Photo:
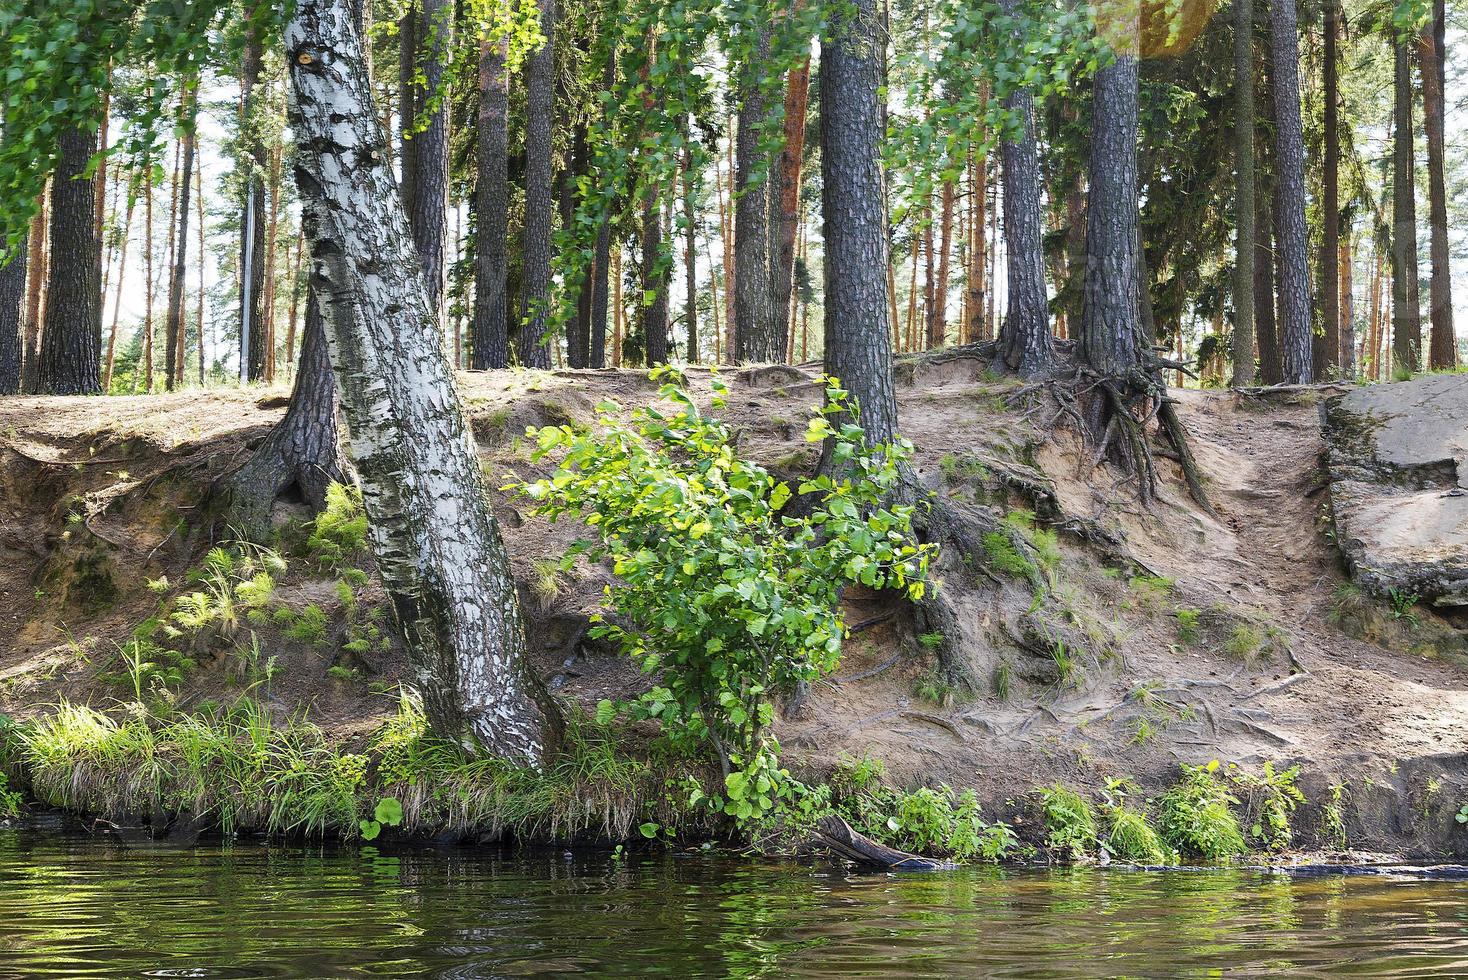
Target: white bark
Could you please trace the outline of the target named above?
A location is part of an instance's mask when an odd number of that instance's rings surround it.
[[[312,261],[312,286],[318,292],[327,326],[326,336],[349,433],[349,450],[359,472],[377,562],[404,631],[431,724],[438,733],[475,749],[538,765],[546,750],[548,715],[536,698],[542,691],[525,664],[525,634],[503,541],[486,498],[483,477],[462,413],[453,375],[436,326],[389,158],[387,138],[374,110],[363,52],[349,0],[298,0],[285,37],[292,87],[292,125],[300,145],[296,167]]]

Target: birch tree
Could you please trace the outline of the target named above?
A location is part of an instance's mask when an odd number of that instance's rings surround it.
[[[324,313],[326,345],[339,385],[349,436],[349,449],[359,474],[377,562],[403,630],[431,725],[436,732],[465,746],[534,766],[553,748],[555,715],[526,662],[525,632],[504,545],[486,497],[484,480],[465,422],[441,336],[437,330],[389,158],[388,138],[373,107],[369,76],[348,0],[299,0],[286,28],[286,51],[291,80],[291,122],[299,142],[296,173],[312,260],[311,283]]]

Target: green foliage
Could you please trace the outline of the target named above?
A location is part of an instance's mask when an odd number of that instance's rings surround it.
[[[9,788],[9,777],[4,770],[0,768],[0,819],[19,817],[23,806],[23,799],[20,793]]]
[[[832,806],[859,831],[889,846],[912,852],[950,857],[960,861],[979,860],[993,863],[1007,858],[1019,848],[1018,838],[1007,824],[984,822],[977,798],[972,789],[956,795],[949,786],[922,787],[907,793],[881,786],[882,765],[879,761],[865,759],[843,762],[831,778]]]
[[[1240,803],[1218,778],[1219,762],[1215,760],[1199,766],[1182,765],[1183,777],[1157,799],[1158,829],[1161,837],[1168,845],[1182,853],[1196,855],[1211,860],[1226,860],[1246,852],[1247,847],[1231,806]]]
[[[1105,836],[1101,843],[1102,848],[1116,858],[1124,861],[1156,865],[1176,863],[1178,859],[1177,853],[1167,846],[1149,820],[1146,810],[1130,805],[1129,801],[1137,792],[1135,785],[1128,779],[1109,779],[1102,793],[1101,810]]]
[[[1051,850],[1073,858],[1083,858],[1093,850],[1097,842],[1097,828],[1093,811],[1089,802],[1078,793],[1057,783],[1038,790],[1046,836],[1046,846]]]
[[[168,618],[174,626],[193,633],[211,627],[226,637],[232,637],[240,627],[242,618],[253,612],[264,610],[273,599],[276,575],[286,571],[286,561],[276,551],[243,542],[237,542],[227,547],[215,547],[207,553],[201,567],[190,572],[187,582],[199,588],[178,596]]]
[[[1288,848],[1293,839],[1291,818],[1298,805],[1305,802],[1304,794],[1296,785],[1300,770],[1298,764],[1278,772],[1271,761],[1264,761],[1260,775],[1250,773],[1235,765],[1230,765],[1230,779],[1246,796],[1250,818],[1249,837],[1262,842],[1269,850],[1280,851]]]
[[[1324,841],[1340,849],[1344,849],[1349,845],[1344,820],[1344,812],[1345,800],[1349,792],[1348,786],[1345,782],[1332,785],[1329,790],[1330,796],[1321,808],[1321,836]],[[1460,811],[1459,822],[1468,822],[1468,818],[1463,817]]]
[[[404,815],[403,807],[395,798],[385,797],[378,802],[370,819],[359,820],[358,824],[362,840],[371,841],[379,836],[384,826],[397,827],[402,824]]]
[[[311,556],[321,567],[338,570],[365,552],[367,548],[368,522],[362,503],[360,490],[355,486],[333,483],[327,487],[326,506],[312,523],[307,543]]]
[[[562,839],[590,831],[626,840],[638,821],[650,817],[671,829],[688,810],[667,805],[664,786],[687,778],[687,773],[625,756],[611,732],[572,715],[561,754],[544,772],[517,767],[499,759],[467,757],[459,747],[431,737],[420,706],[405,698],[398,713],[356,752],[329,740],[320,729],[299,719],[279,720],[260,703],[244,698],[232,706],[161,718],[135,712],[119,717],[67,702],[19,729],[20,759],[39,803],[108,816],[153,812],[207,816],[224,834],[261,833],[272,836],[356,838],[372,823],[421,834],[513,831]]]
[[[814,502],[800,515],[785,509],[795,492],[761,467],[737,457],[729,427],[704,413],[681,386],[665,385],[660,395],[672,408],[641,407],[623,424],[611,403],[599,405],[600,431],[578,433],[566,425],[533,430],[538,457],[559,452],[562,461],[552,478],[513,487],[547,518],[581,517],[598,538],[580,541],[567,554],[562,568],[583,557],[610,560],[617,580],[607,594],[620,623],[599,622],[593,635],[609,638],[660,683],[629,708],[636,717],[655,719],[676,749],[688,752],[714,750],[726,774],[724,793],[707,802],[743,822],[769,815],[790,781],[778,764],[778,746],[769,732],[772,693],[816,680],[837,667],[845,631],[839,592],[848,584],[899,590],[914,601],[924,596],[935,548],[917,543],[911,532],[912,507],[889,505],[911,445],[867,446],[858,424],[832,425],[830,419],[850,411],[846,393],[830,381],[826,407],[810,421],[808,441],[831,440],[833,457],[847,467],[848,478],[815,477],[797,488]],[[714,376],[714,408],[724,405],[724,385]]]
[[[982,542],[989,566],[999,573],[1029,580],[1038,579],[1038,569],[1016,546],[1010,536],[1000,531],[991,531],[983,535]]]
[[[1415,622],[1417,617],[1413,610],[1420,599],[1420,595],[1396,588],[1388,588],[1388,598],[1393,618]]]
[[[313,647],[321,646],[327,639],[328,620],[323,609],[319,605],[309,604],[292,617],[284,630],[285,636]]]
[[[1200,637],[1201,610],[1189,608],[1180,608],[1175,611],[1178,637],[1179,641],[1190,646],[1196,644]]]

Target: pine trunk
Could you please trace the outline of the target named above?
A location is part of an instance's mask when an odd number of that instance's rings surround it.
[[[1283,380],[1288,383],[1306,383],[1311,381],[1313,332],[1309,266],[1307,257],[1308,233],[1305,216],[1306,197],[1299,75],[1299,60],[1296,6],[1293,0],[1270,0],[1272,89],[1275,111],[1275,177],[1277,188],[1276,240],[1279,287],[1279,335]]]
[[[1412,92],[1408,43],[1404,38],[1395,43],[1394,89],[1392,276],[1393,374],[1410,374],[1420,369],[1421,339],[1420,297],[1418,291],[1418,269],[1413,132],[1412,123]]]
[[[167,390],[172,390],[182,382],[184,370],[185,342],[184,289],[187,270],[188,236],[190,217],[190,201],[196,144],[195,126],[197,99],[194,84],[188,84],[183,96],[184,102],[181,113],[186,120],[183,135],[175,243],[166,319],[166,353],[167,375],[165,386]]]
[[[1052,361],[1052,344],[1045,277],[1040,172],[1035,133],[1033,99],[1029,90],[1017,89],[1006,97],[1005,106],[1012,118],[1020,121],[1019,139],[1003,142],[1004,230],[1007,248],[1008,308],[1001,330],[1000,347],[1005,364],[1024,378],[1047,371]],[[1013,16],[1018,0],[1005,0],[1005,9]]]
[[[241,165],[245,172],[241,225],[240,379],[244,382],[260,381],[265,373],[266,351],[263,303],[266,256],[266,206],[263,178],[267,165],[264,146],[258,136],[260,108],[258,92],[263,66],[264,49],[256,24],[257,18],[252,16],[247,23],[242,68],[242,112]]]
[[[338,380],[379,570],[397,612],[432,729],[443,738],[524,764],[539,765],[546,758],[552,717],[536,698],[539,683],[526,664],[526,640],[508,557],[485,494],[484,478],[467,427],[387,156],[387,139],[373,111],[370,80],[347,0],[298,0],[286,30],[285,44],[292,85],[292,127],[300,139],[297,173],[312,256],[312,282],[325,319],[327,348]]]
[[[699,351],[699,336],[697,318],[697,288],[696,233],[691,150],[684,150],[682,181],[683,187],[682,203],[684,212],[686,293],[685,310],[687,338],[687,360],[691,363],[698,363],[701,359]]]
[[[1444,32],[1442,1],[1438,1],[1433,21],[1421,31],[1419,46],[1419,68],[1422,82],[1424,123],[1427,139],[1431,275],[1429,290],[1429,367],[1435,370],[1450,370],[1456,366],[1456,343],[1451,290],[1450,247],[1445,176],[1445,94],[1443,90],[1444,54],[1438,38]]]
[[[775,332],[778,338],[786,338],[786,346],[791,335],[791,300],[793,288],[800,210],[800,198],[809,90],[810,60],[807,56],[799,66],[789,71],[784,104],[784,139],[775,176],[777,183],[774,196],[777,214],[772,272],[772,311],[776,319]]]
[[[734,196],[735,234],[735,353],[738,363],[782,361],[784,343],[778,335],[771,279],[771,196],[773,190],[768,157],[761,145],[762,127],[768,124],[769,100],[762,86],[761,67],[770,59],[771,29],[767,22],[747,28],[755,32],[753,57],[739,70],[739,103],[736,148],[736,192]]]
[[[0,395],[20,394],[23,344],[22,337],[27,264],[27,241],[22,241],[16,253],[7,264],[0,268]]]
[[[1256,221],[1254,61],[1253,56],[1253,0],[1234,0],[1234,71],[1235,93],[1234,105],[1236,177],[1236,205],[1235,274],[1233,289],[1235,320],[1233,334],[1233,385],[1240,387],[1252,385],[1255,379],[1255,303]]]
[[[879,98],[883,46],[878,43],[878,17],[875,0],[855,0],[833,17],[822,47],[823,63],[820,75],[822,162],[822,215],[825,246],[824,367],[856,399],[867,441],[874,444],[890,442],[897,432],[897,410],[892,369],[891,327],[887,322],[885,271],[889,260],[880,148],[884,133]],[[827,473],[835,464],[827,451],[820,464]]]
[[[550,367],[549,315],[554,207],[552,167],[552,130],[555,95],[555,30],[557,11],[554,0],[545,0],[540,9],[540,30],[546,41],[528,59],[526,71],[527,100],[525,216],[522,247],[523,267],[523,309],[519,340],[519,354],[522,366],[545,369]]]
[[[1323,146],[1324,166],[1321,207],[1323,214],[1323,231],[1320,260],[1321,273],[1319,291],[1323,328],[1315,348],[1314,377],[1319,380],[1340,373],[1339,250],[1340,246],[1339,181],[1340,144],[1339,139],[1339,106],[1337,54],[1338,10],[1335,0],[1324,0],[1324,121]]]
[[[98,325],[100,321],[100,243],[94,231],[95,188],[84,174],[95,149],[96,134],[80,130],[63,131],[59,141],[60,154],[53,178],[50,215],[50,250],[44,330],[39,355],[38,385],[40,393],[61,395],[92,394],[101,392]]]
[[[445,90],[444,63],[452,50],[453,4],[446,0],[419,0],[416,41],[423,80],[422,90],[415,95],[415,107],[424,112],[433,107],[411,139],[413,150],[412,192],[408,214],[410,226],[418,251],[436,329],[441,331],[444,318],[444,291],[447,220],[449,116],[450,98]]]
[[[1138,63],[1136,54],[1118,52],[1114,61],[1097,72],[1093,88],[1094,120],[1092,130],[1086,222],[1086,248],[1080,350],[1085,361],[1100,374],[1120,378],[1128,376],[1140,361],[1143,342],[1138,314],[1137,191]]]
[[[477,171],[475,198],[475,306],[471,337],[471,368],[481,370],[509,367],[508,331],[509,309],[507,293],[508,179],[508,36],[481,44],[479,70],[480,107],[478,116]]]

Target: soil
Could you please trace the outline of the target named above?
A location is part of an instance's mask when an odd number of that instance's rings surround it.
[[[882,759],[892,783],[976,787],[990,814],[1025,826],[1031,789],[1057,780],[1087,790],[1125,776],[1151,791],[1176,778],[1178,763],[1299,766],[1308,802],[1295,822],[1299,845],[1326,848],[1321,806],[1335,794],[1352,848],[1414,856],[1468,855],[1468,833],[1452,817],[1468,798],[1466,635],[1424,610],[1398,615],[1347,588],[1322,491],[1319,389],[1273,393],[1174,391],[1218,519],[1190,500],[1178,470],[1165,460],[1160,499],[1149,510],[1113,471],[1092,467],[1045,399],[963,357],[902,363],[899,388],[904,433],[917,445],[916,470],[929,487],[961,512],[988,519],[1020,507],[1038,511],[1037,527],[1057,529],[1062,558],[1043,585],[995,572],[986,553],[944,555],[942,588],[958,623],[944,664],[909,609],[883,596],[852,592],[846,613],[853,630],[840,669],[776,724],[789,763],[815,771],[862,754]],[[230,536],[215,520],[211,483],[241,460],[283,410],[284,390],[250,389],[132,398],[19,398],[0,401],[0,712],[25,718],[65,698],[101,703],[131,696],[119,659],[134,626],[159,612],[163,577],[174,592],[208,547]],[[267,684],[217,641],[189,650],[195,664],[167,694],[187,706],[249,688],[284,713],[305,710],[318,725],[348,738],[366,733],[396,708],[390,695],[409,672],[399,647],[347,655],[331,577],[295,571],[280,587],[286,604],[320,603],[334,623],[330,642],[312,647],[261,627],[262,656],[276,658]],[[647,683],[632,664],[584,638],[608,577],[602,568],[547,575],[579,529],[526,517],[515,499],[498,491],[494,502],[522,587],[536,663],[554,691],[587,704],[636,691]],[[530,460],[525,426],[592,421],[596,404],[609,398],[628,408],[657,396],[643,371],[467,373],[461,391],[494,486],[547,471]],[[820,392],[810,371],[766,369],[732,373],[729,415],[743,453],[788,478],[810,471],[817,455],[802,433]],[[977,683],[955,688],[955,663]],[[690,370],[693,389],[707,395],[708,380]],[[282,521],[304,516],[283,503]],[[382,602],[375,584],[363,600]]]

